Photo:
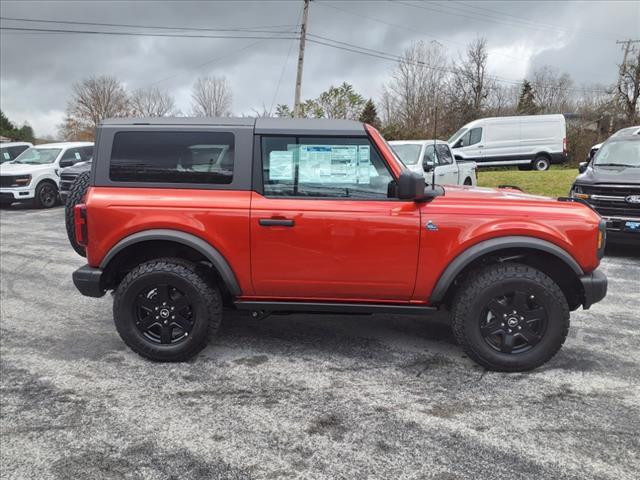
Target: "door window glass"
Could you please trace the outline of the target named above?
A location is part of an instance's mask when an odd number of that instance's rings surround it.
[[[482,133],[482,128],[478,127],[479,128],[474,128],[469,131],[470,136],[468,145],[473,145],[478,143],[481,141]]]
[[[450,151],[448,146],[443,144],[436,144],[436,148],[438,160],[439,165],[449,165],[453,163],[453,158]]]
[[[268,196],[324,197],[339,198],[384,199],[389,197],[389,188],[393,179],[384,162],[366,137],[272,137],[264,136],[262,140],[262,154],[264,193]]]

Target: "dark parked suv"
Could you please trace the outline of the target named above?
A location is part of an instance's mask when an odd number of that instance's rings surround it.
[[[610,241],[640,245],[640,136],[636,135],[613,136],[606,142],[602,146],[590,161],[581,163],[579,167],[580,174],[576,179],[571,189],[571,196],[585,200],[607,221],[607,234]]]

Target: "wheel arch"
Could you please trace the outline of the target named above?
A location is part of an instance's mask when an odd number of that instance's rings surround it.
[[[135,233],[124,238],[114,245],[104,257],[100,264],[100,268],[103,272],[107,282],[113,282],[119,270],[126,267],[132,256],[140,263],[139,258],[146,260],[166,256],[180,256],[192,261],[204,261],[210,263],[225,288],[233,297],[241,294],[239,283],[230,265],[222,254],[208,242],[195,235],[178,230],[164,229],[153,229]]]
[[[527,264],[542,271],[556,281],[564,293],[571,308],[575,310],[582,302],[583,290],[579,278],[584,272],[576,260],[564,249],[550,242],[538,238],[522,236],[509,236],[490,239],[471,246],[458,255],[449,265],[440,276],[429,299],[430,304],[450,303],[456,288],[470,272],[486,264],[510,261]]]

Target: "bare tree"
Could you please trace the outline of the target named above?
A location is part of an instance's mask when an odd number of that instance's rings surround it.
[[[382,105],[383,117],[388,125],[395,125],[403,136],[426,135],[429,131],[429,125],[435,121],[435,114],[443,99],[441,94],[447,74],[447,59],[444,47],[436,42],[425,43],[420,41],[406,49],[401,60],[392,75],[391,81],[383,88]],[[440,113],[445,110],[440,108]]]
[[[461,123],[465,123],[480,116],[495,83],[487,72],[488,52],[486,38],[478,38],[467,45],[466,56],[453,65],[453,72],[449,88],[449,108],[458,113]]]
[[[60,133],[66,140],[81,139],[92,139],[95,134],[95,128],[102,119],[125,116],[129,114],[127,94],[124,87],[116,78],[109,76],[94,76],[75,83],[72,88],[72,97],[67,103],[65,120],[60,127]]]
[[[210,76],[198,78],[192,89],[193,111],[193,115],[199,117],[216,117],[229,116],[231,112],[232,94],[230,85],[225,76]]]
[[[161,91],[157,88],[138,89],[131,94],[130,103],[131,114],[135,116],[146,117],[158,117],[169,116],[178,114],[174,99],[166,92]]]
[[[617,88],[616,96],[624,111],[629,123],[635,123],[639,113],[638,102],[640,95],[640,47],[634,46],[629,48],[626,62],[620,66],[620,79]]]
[[[531,82],[535,95],[536,104],[539,108],[541,113],[561,113],[573,110],[573,105],[571,91],[573,87],[573,82],[570,76],[565,73],[561,74],[553,68],[549,66],[544,66],[534,71]]]

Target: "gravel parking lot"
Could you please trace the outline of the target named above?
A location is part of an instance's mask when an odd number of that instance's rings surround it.
[[[633,479],[640,470],[640,317],[640,251],[610,250],[602,265],[610,280],[608,297],[589,311],[575,312],[567,345],[550,363],[529,374],[487,373],[465,357],[453,341],[445,316],[428,320],[394,316],[273,316],[258,322],[243,316],[228,317],[217,340],[192,362],[182,364],[159,364],[143,360],[125,347],[113,327],[110,295],[98,300],[82,297],[72,285],[71,272],[85,262],[67,245],[62,208],[40,211],[19,206],[0,211],[1,476],[8,479],[115,479],[384,478],[476,479],[480,478]]]

